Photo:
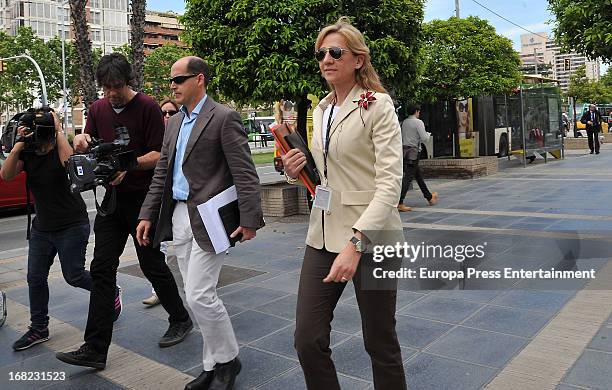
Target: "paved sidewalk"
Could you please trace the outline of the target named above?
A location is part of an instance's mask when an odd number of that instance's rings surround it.
[[[598,268],[601,278],[589,286],[571,280],[562,285],[541,281],[490,280],[471,290],[416,290],[401,282],[398,294],[397,327],[409,388],[427,390],[450,389],[612,389],[612,272],[609,260],[612,256],[612,189],[612,145],[604,144],[600,156],[574,152],[562,161],[537,161],[525,168],[516,161],[505,162],[500,174],[475,180],[428,180],[432,190],[440,192],[440,203],[430,208],[417,190],[409,192],[406,202],[416,211],[402,214],[407,239],[414,243],[487,243],[485,264],[495,270],[504,267],[550,267],[571,259],[578,269]],[[25,248],[0,253],[0,288],[6,291],[9,299],[9,316],[6,325],[0,329],[0,388],[93,389],[178,389],[201,372],[202,339],[197,328],[182,344],[164,349],[157,348],[157,341],[167,327],[166,314],[161,307],[145,308],[140,301],[150,295],[150,286],[139,271],[132,244],[127,247],[121,261],[117,282],[124,288],[124,312],[116,324],[107,369],[100,371],[66,365],[56,360],[53,353],[80,345],[87,314],[88,294],[64,283],[57,261],[52,267],[50,281],[51,341],[17,354],[10,346],[29,322]],[[255,240],[232,249],[225,259],[219,292],[228,309],[241,347],[242,370],[235,389],[304,390],[305,385],[293,345],[296,295],[307,227],[305,216],[269,220]],[[332,351],[343,389],[373,389],[371,365],[363,344],[359,314],[353,288],[349,285],[336,308],[332,334]],[[66,381],[10,381],[10,374],[24,371],[65,373]],[[180,283],[176,262],[172,255],[169,263]],[[92,236],[87,259],[92,255]]]

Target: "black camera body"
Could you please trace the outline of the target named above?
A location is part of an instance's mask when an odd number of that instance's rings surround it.
[[[105,143],[98,139],[92,139],[90,152],[86,154],[76,154],[71,156],[66,163],[66,168],[70,185],[70,189],[72,193],[78,193],[93,189],[97,186],[108,186],[112,178],[117,172],[130,170],[136,167],[137,164],[135,154],[133,150],[127,150],[130,139],[127,127],[116,125],[115,130],[116,137],[113,142]]]
[[[44,105],[42,108],[31,108],[24,112],[16,114],[7,124],[3,132],[1,141],[4,152],[9,153],[17,142],[24,142],[26,145],[24,152],[33,151],[44,144],[55,142],[55,121],[50,108]],[[18,135],[18,127],[26,127],[26,135]]]

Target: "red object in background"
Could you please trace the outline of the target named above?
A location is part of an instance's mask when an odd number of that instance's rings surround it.
[[[0,208],[22,207],[26,205],[27,201],[26,198],[25,179],[26,175],[25,172],[21,172],[9,182],[0,179]],[[33,198],[31,195],[31,201],[33,204]]]

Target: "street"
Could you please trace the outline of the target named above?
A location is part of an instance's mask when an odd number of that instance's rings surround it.
[[[606,167],[612,164],[612,144],[604,144],[600,156],[583,151],[568,151],[566,160],[537,160],[525,168],[517,161],[500,159],[500,173],[470,180],[427,180],[429,187],[440,194],[440,203],[430,208],[418,190],[409,191],[406,202],[414,211],[401,214],[407,242],[415,245],[484,244],[486,255],[478,264],[480,270],[594,270],[596,279],[481,279],[448,284],[442,282],[418,287],[406,280],[398,281],[396,324],[408,386],[411,390],[544,389],[612,389],[612,249],[612,175]],[[141,273],[130,239],[120,261],[117,280],[124,290],[124,310],[115,327],[106,370],[98,371],[63,364],[54,358],[55,352],[73,349],[81,345],[88,304],[88,293],[65,284],[57,260],[50,270],[50,341],[25,351],[13,352],[9,346],[29,324],[24,215],[11,215],[2,219],[2,249],[0,253],[0,286],[8,296],[8,321],[0,330],[0,387],[9,389],[38,388],[60,389],[94,387],[104,389],[180,389],[201,372],[202,339],[197,328],[182,344],[161,350],[155,343],[167,326],[167,314],[162,307],[146,308],[140,301],[150,295],[150,286]],[[243,370],[236,381],[235,390],[305,390],[304,378],[293,345],[296,300],[307,225],[306,215],[281,218],[266,218],[266,227],[257,232],[256,239],[231,249],[223,262],[218,292],[228,311],[239,342]],[[359,310],[353,287],[350,282],[335,310],[331,336],[332,355],[342,388],[373,389],[371,362],[363,346]],[[65,377],[57,381],[10,381],[11,372],[57,372]],[[267,166],[259,169],[261,180],[278,179]],[[182,281],[173,255],[168,260],[182,291]],[[91,238],[87,252],[87,267],[91,260],[93,243]],[[92,197],[86,194],[89,209],[93,209]]]

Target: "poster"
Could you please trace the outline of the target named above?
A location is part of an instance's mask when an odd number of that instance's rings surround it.
[[[476,157],[476,145],[473,127],[472,98],[467,99],[460,99],[455,102],[455,106],[457,122],[457,131],[459,143],[459,157],[463,158],[468,157]]]

